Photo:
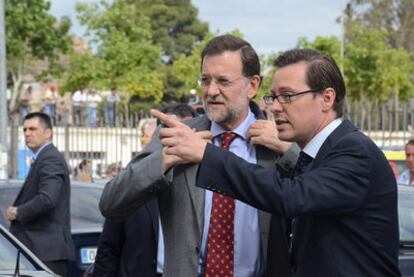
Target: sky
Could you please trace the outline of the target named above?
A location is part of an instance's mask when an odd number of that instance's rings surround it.
[[[245,39],[250,42],[259,54],[268,54],[285,50],[295,47],[297,42],[300,37],[305,37],[311,40],[318,36],[324,36],[335,35],[340,37],[342,33],[340,24],[336,23],[336,19],[340,16],[348,0],[236,0],[192,0],[194,6],[198,8],[199,12],[199,18],[203,21],[208,22],[210,27],[210,31],[220,34],[237,29],[243,33]],[[72,20],[72,33],[83,36],[84,30],[76,21],[76,14],[74,6],[76,2],[96,2],[96,0],[81,0],[77,1],[67,0],[50,0],[52,4],[51,12],[58,18],[64,15],[69,15]]]

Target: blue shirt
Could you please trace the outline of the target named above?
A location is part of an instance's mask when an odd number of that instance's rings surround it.
[[[400,176],[397,181],[398,186],[399,185],[414,186],[414,181],[410,182],[410,173],[408,169],[404,171],[403,172]]]
[[[258,210],[242,202],[235,200],[234,237],[234,277],[247,277],[260,276],[264,267],[262,265],[261,244],[259,222]],[[254,115],[249,109],[249,114],[243,122],[237,128],[231,131],[238,135],[230,145],[229,150],[240,157],[251,163],[256,163],[256,150],[254,145],[249,144],[246,140],[247,131],[250,125],[256,120]],[[199,273],[204,272],[206,256],[206,248],[207,244],[213,193],[211,191],[205,190],[204,226],[200,256],[200,262]],[[216,123],[212,122],[211,130],[213,137],[213,144],[221,146],[220,133],[227,132]]]

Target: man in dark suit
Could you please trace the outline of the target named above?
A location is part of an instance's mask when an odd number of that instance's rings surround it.
[[[33,161],[28,175],[12,206],[8,207],[6,211],[6,217],[11,222],[10,231],[55,273],[63,276],[67,273],[68,260],[73,259],[73,246],[71,236],[70,213],[70,184],[68,168],[63,156],[52,143],[52,127],[50,117],[43,113],[29,113],[24,119],[23,128],[26,146],[33,152]]]
[[[280,140],[296,141],[302,150],[296,168],[294,178],[284,177],[279,173],[251,164],[198,138],[190,128],[172,120],[156,111],[152,113],[171,127],[160,130],[160,137],[169,166],[190,162],[200,162],[197,180],[197,186],[235,197],[260,209],[292,218],[292,237],[291,241],[292,269],[295,276],[399,276],[398,261],[398,241],[397,189],[393,172],[381,150],[349,121],[342,118],[345,96],[345,85],[340,71],[333,59],[311,49],[294,49],[281,54],[274,63],[278,69],[274,76],[271,95],[264,97],[274,113]]]

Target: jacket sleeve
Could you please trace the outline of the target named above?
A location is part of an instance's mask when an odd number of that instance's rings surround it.
[[[101,211],[104,216],[110,218],[125,217],[157,196],[163,189],[167,189],[170,185],[172,178],[172,170],[165,176],[162,171],[162,147],[158,139],[159,128],[153,135],[150,143],[145,148],[145,149],[132,159],[125,169],[121,170],[121,172],[109,182],[105,186],[99,205]]]
[[[39,162],[37,176],[38,174],[38,179],[37,183],[38,189],[36,195],[30,200],[18,206],[18,212],[16,220],[24,224],[37,219],[54,208],[60,199],[65,180],[65,169],[66,165],[61,157],[54,155],[48,155]]]
[[[234,197],[259,209],[289,217],[310,214],[332,214],[345,213],[357,209],[362,203],[368,192],[371,167],[373,163],[365,147],[352,141],[331,151],[316,168],[294,178],[283,178],[277,170],[269,170],[253,164],[248,163],[230,152],[226,152],[211,144],[207,145],[197,176],[197,186],[203,188]]]
[[[98,250],[94,265],[93,276],[105,277],[118,276],[119,274],[120,260],[122,256],[122,250],[125,242],[124,237],[124,226],[123,228],[124,221],[117,221],[109,219],[106,219],[104,225],[99,241]]]

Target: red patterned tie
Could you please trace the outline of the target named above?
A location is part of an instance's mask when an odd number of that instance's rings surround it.
[[[234,272],[233,268],[234,258],[234,215],[235,203],[234,199],[217,193],[213,193],[208,240],[206,264],[205,273],[205,277],[213,277],[217,276],[224,277],[232,277]],[[234,133],[223,133],[221,136],[222,148],[228,150],[231,143],[237,135]]]

